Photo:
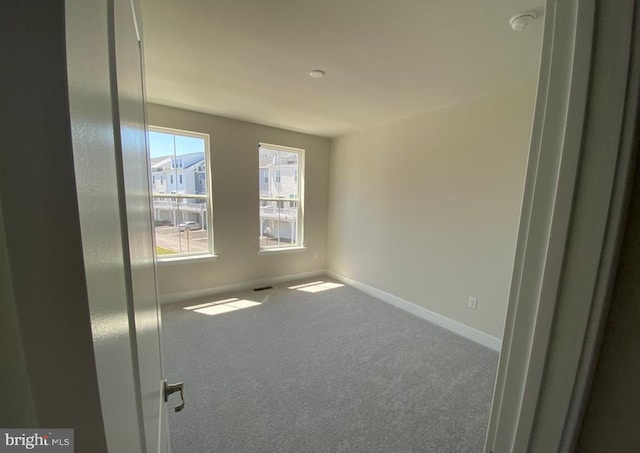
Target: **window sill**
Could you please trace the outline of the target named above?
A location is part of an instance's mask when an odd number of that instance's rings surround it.
[[[269,255],[274,254],[287,253],[302,252],[306,250],[306,246],[296,246],[292,247],[284,247],[276,248],[262,249],[258,251],[258,255]]]
[[[212,262],[218,260],[218,255],[207,254],[205,255],[185,256],[165,258],[157,258],[157,262],[159,266],[163,266],[168,265],[182,263],[189,263]]]

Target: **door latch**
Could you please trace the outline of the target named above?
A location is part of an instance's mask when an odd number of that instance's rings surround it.
[[[179,382],[174,384],[169,384],[165,379],[164,384],[164,401],[167,402],[170,395],[176,392],[180,392],[181,404],[173,409],[177,412],[181,411],[185,406],[184,396],[183,389],[183,383]]]

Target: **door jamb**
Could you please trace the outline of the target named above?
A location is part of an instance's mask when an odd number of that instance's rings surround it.
[[[598,333],[601,328],[616,264],[633,160],[633,137],[637,116],[638,82],[638,47],[631,44],[639,39],[633,25],[639,10],[632,2],[622,6],[617,0],[547,0],[544,35],[531,145],[507,316],[485,451],[490,452],[533,451],[571,451],[581,422],[581,413],[596,352]]]

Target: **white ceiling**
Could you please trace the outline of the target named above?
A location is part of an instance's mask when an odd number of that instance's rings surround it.
[[[142,0],[148,101],[319,135],[331,137],[468,101],[536,80],[543,19],[539,18],[523,32],[512,32],[507,19],[517,13],[540,7],[544,0],[156,0]],[[313,80],[307,73],[313,69],[326,70],[326,78]]]

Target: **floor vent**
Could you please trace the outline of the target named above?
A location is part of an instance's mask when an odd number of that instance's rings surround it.
[[[258,291],[262,291],[272,289],[274,288],[271,286],[266,286],[264,287],[254,288],[253,290],[257,292]]]

